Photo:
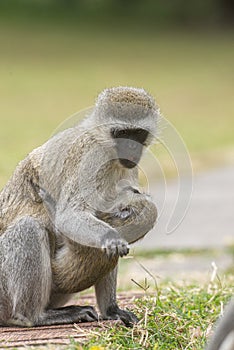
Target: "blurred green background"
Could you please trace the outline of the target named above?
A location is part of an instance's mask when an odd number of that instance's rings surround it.
[[[185,141],[191,154],[195,171],[215,165],[230,162],[234,157],[234,33],[232,25],[234,21],[233,1],[204,1],[200,0],[194,1],[176,0],[172,1],[134,0],[27,0],[1,0],[0,6],[0,188],[4,185],[18,161],[34,148],[44,142],[61,122],[75,112],[92,105],[98,93],[106,87],[125,85],[143,87],[155,96],[165,117],[173,123]]]

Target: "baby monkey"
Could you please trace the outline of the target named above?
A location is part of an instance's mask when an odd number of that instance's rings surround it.
[[[131,186],[127,186],[122,189],[119,193],[114,205],[110,208],[111,209],[107,212],[96,211],[97,218],[107,223],[114,228],[116,228],[123,238],[130,244],[131,244],[143,238],[147,232],[149,232],[153,227],[155,223],[157,216],[157,211],[155,205],[147,194],[139,192],[139,190]]]

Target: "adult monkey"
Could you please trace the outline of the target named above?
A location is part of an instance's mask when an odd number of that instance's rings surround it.
[[[136,166],[142,155],[143,146],[149,145],[155,132],[157,118],[159,111],[153,98],[142,89],[120,87],[104,90],[99,96],[93,112],[78,126],[66,130],[56,135],[43,145],[33,151],[19,164],[10,180],[0,194],[0,324],[24,326],[45,325],[97,320],[97,312],[90,306],[77,306],[61,307],[69,298],[71,293],[78,292],[94,285],[98,305],[103,319],[120,319],[127,325],[138,321],[133,313],[119,308],[116,301],[116,280],[118,257],[128,254],[130,243],[142,237],[152,228],[157,216],[156,208],[148,196],[137,193],[138,173]],[[127,207],[119,208],[119,195],[123,199],[125,193],[127,200]],[[123,221],[121,225],[116,224],[116,216]]]

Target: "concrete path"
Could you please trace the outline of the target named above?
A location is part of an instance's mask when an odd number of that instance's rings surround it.
[[[230,244],[234,244],[234,166],[224,168],[214,170],[194,176],[194,187],[189,209],[182,222],[176,230],[168,235],[166,232],[166,228],[173,206],[176,202],[178,186],[176,180],[170,181],[166,184],[160,183],[150,185],[150,191],[159,210],[160,215],[157,226],[139,243],[135,245],[145,249],[166,248],[209,248],[213,247],[220,248]],[[178,209],[177,217],[178,222],[183,213]],[[180,180],[186,185],[187,178]],[[186,192],[186,186],[182,186],[184,187]]]

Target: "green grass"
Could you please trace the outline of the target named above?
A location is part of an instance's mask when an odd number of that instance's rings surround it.
[[[228,254],[233,255],[234,255],[234,248],[232,245],[227,247],[227,248],[222,250],[213,248],[214,249],[206,248],[198,248],[200,249],[194,248],[185,248],[169,249],[171,248],[165,249],[161,248],[149,250],[143,250],[138,247],[138,248],[134,250],[134,254],[136,254],[138,258],[149,259],[155,258],[161,256],[166,258],[172,254],[179,254],[185,257],[186,256],[190,257],[193,256],[202,256],[206,255],[217,254],[221,252],[227,251]]]
[[[97,95],[103,88],[120,85],[142,86],[152,93],[160,105],[163,113],[177,128],[187,144],[191,152],[199,157],[206,153],[219,154],[219,158],[224,158],[225,151],[233,146],[234,111],[233,96],[234,91],[232,66],[234,60],[233,33],[229,32],[201,33],[183,33],[175,31],[163,32],[156,29],[135,31],[118,28],[106,30],[85,25],[76,27],[68,24],[30,22],[30,24],[9,23],[2,20],[0,26],[0,45],[1,49],[0,66],[1,83],[0,88],[1,99],[0,110],[0,187],[5,183],[18,161],[34,148],[44,142],[61,122],[72,114],[93,104]]]
[[[232,274],[219,277],[218,275],[214,280],[201,284],[189,282],[169,282],[161,284],[158,288],[145,292],[141,298],[135,300],[130,308],[139,318],[139,323],[132,328],[127,328],[120,323],[111,324],[107,324],[102,328],[82,330],[82,334],[86,336],[87,340],[83,344],[73,339],[70,340],[70,345],[51,345],[27,347],[27,349],[37,350],[54,350],[58,349],[69,350],[127,350],[131,349],[138,350],[144,349],[155,350],[204,350],[209,338],[212,334],[215,323],[223,312],[225,306],[233,295],[233,286],[234,278]]]
[[[144,349],[155,350],[204,350],[207,342],[212,333],[215,323],[219,318],[222,313],[225,306],[233,295],[234,289],[234,278],[233,269],[229,271],[220,272],[218,275],[217,270],[213,270],[209,275],[204,271],[205,278],[201,280],[193,279],[192,273],[187,272],[188,277],[182,280],[171,276],[171,279],[151,279],[148,272],[146,274],[148,278],[133,284],[128,292],[131,296],[131,290],[137,291],[138,296],[141,291],[143,296],[130,302],[128,308],[136,314],[140,320],[139,323],[132,328],[126,328],[122,323],[109,323],[95,329],[89,327],[80,329],[78,323],[77,328],[78,335],[81,331],[86,339],[83,343],[71,338],[69,345],[59,345],[51,344],[40,346],[24,347],[30,350],[55,350],[59,349],[68,350],[127,350],[131,349],[138,350]],[[176,252],[183,257],[196,255],[203,256],[209,254],[214,257],[214,250],[181,250]],[[150,252],[149,256],[139,253],[144,265],[147,258],[152,258],[156,255],[166,258],[173,252],[156,250],[158,251]],[[233,257],[234,257],[233,247],[231,246],[225,251]],[[128,271],[121,266],[119,273],[120,278]],[[125,291],[129,288],[122,281],[121,286]]]
[[[86,350],[111,349],[115,350],[140,349],[164,350],[192,349],[197,350],[204,349],[208,336],[210,336],[212,327],[214,323],[218,318],[223,307],[228,301],[233,294],[233,277],[225,280],[225,282],[218,279],[215,282],[200,286],[192,284],[186,285],[171,283],[161,286],[159,290],[153,295],[146,295],[135,302],[134,311],[140,319],[140,323],[131,329],[118,325],[111,326],[100,335],[99,331],[87,333],[90,338],[88,342],[81,348],[79,343],[74,342],[66,349],[81,349]]]
[[[204,350],[207,342],[212,333],[215,323],[219,318],[222,313],[225,306],[233,295],[234,289],[234,280],[233,269],[219,274],[213,270],[209,278],[204,270],[204,281],[194,279],[191,273],[188,273],[188,278],[181,280],[172,276],[170,280],[166,279],[160,281],[150,278],[133,285],[134,291],[142,291],[142,297],[133,301],[129,307],[139,318],[139,323],[132,328],[127,328],[120,323],[110,324],[106,324],[105,327],[94,329],[86,329],[82,328],[82,334],[86,336],[87,340],[83,344],[71,338],[70,345],[59,347],[65,350],[127,350],[131,349],[138,350],[144,349],[155,350]],[[181,257],[197,255],[203,256],[208,254],[214,256],[213,250],[181,250],[176,254],[181,254]],[[152,258],[160,255],[166,258],[173,252],[169,251],[151,251],[149,256],[145,256],[139,252],[141,258]],[[41,347],[32,347],[32,349],[53,350],[57,349],[56,345],[50,345]],[[231,246],[227,249],[227,253],[234,257],[233,250]],[[120,268],[120,276],[126,274],[127,269]],[[122,280],[121,285],[125,291],[128,289]],[[127,293],[132,293],[130,289]]]

